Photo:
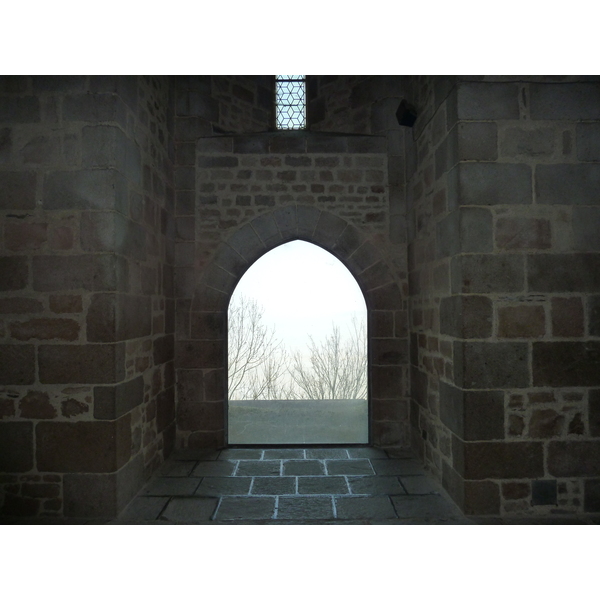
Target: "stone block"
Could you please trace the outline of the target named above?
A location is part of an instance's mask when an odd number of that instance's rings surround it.
[[[39,75],[32,78],[32,83],[34,92],[48,92],[53,93],[66,92],[76,90],[82,90],[86,87],[87,76],[79,76],[63,75],[59,76],[55,75],[43,76]]]
[[[436,224],[436,258],[442,258],[461,253],[479,253],[492,252],[493,248],[492,225],[492,214],[488,209],[470,207],[457,210],[452,212]]]
[[[160,433],[168,427],[175,419],[175,408],[174,387],[172,386],[157,395],[156,402],[157,400],[157,408],[156,421],[157,433]],[[207,428],[199,428],[202,429],[209,429]]]
[[[600,119],[600,86],[596,83],[531,83],[530,88],[530,114],[532,119],[549,120],[595,120]]]
[[[548,455],[547,462],[549,474],[555,477],[596,477],[600,475],[600,440],[592,441],[550,441],[548,444]]]
[[[457,115],[459,120],[480,120],[519,119],[519,105],[518,98],[519,88],[517,83],[499,83],[465,82],[459,84],[457,90]]]
[[[40,502],[40,500],[35,498],[27,498],[15,495],[7,491],[4,495],[4,502],[0,510],[0,514],[8,516],[25,517],[34,517],[38,514]]]
[[[451,259],[451,285],[453,294],[481,294],[524,291],[524,261],[522,257],[517,255],[498,255],[474,254],[470,255],[456,256]]]
[[[127,125],[127,110],[124,102],[116,94],[110,93],[82,93],[80,94],[70,94],[64,97],[62,105],[62,112],[63,120],[68,122],[77,121],[96,123],[101,122],[118,122],[124,129]]]
[[[574,249],[578,251],[589,252],[596,252],[600,251],[600,207],[584,207],[574,206],[572,214],[573,239]]]
[[[319,134],[308,136],[306,142],[307,152],[318,153],[346,153],[347,149],[348,137],[346,136],[331,134]]]
[[[537,305],[518,305],[518,306],[498,307],[498,338],[532,338],[543,337],[545,334],[545,311],[543,306]]]
[[[43,311],[43,304],[38,300],[32,298],[18,297],[10,297],[6,298],[0,298],[0,314],[19,314],[38,313]]]
[[[590,435],[594,437],[600,437],[600,388],[595,390],[590,390],[589,393],[588,407],[589,413],[589,419]]]
[[[97,210],[107,210],[114,209],[124,214],[128,213],[127,183],[124,175],[113,169],[94,169],[92,170],[70,171],[55,171],[45,175],[43,191],[43,208],[53,210],[67,210],[71,209],[80,210],[90,209]]]
[[[226,360],[226,351],[224,343],[221,341],[204,340],[206,341],[180,341],[175,344],[175,359],[179,369],[199,369],[220,368]]]
[[[584,314],[582,298],[578,297],[562,298],[559,297],[551,299],[551,311],[552,333],[553,337],[582,337],[584,334]]]
[[[235,136],[233,139],[233,152],[243,154],[249,153],[260,154],[268,154],[269,141],[268,137],[253,135],[249,135],[247,136]]]
[[[131,424],[130,415],[115,421],[77,422],[43,422],[36,425],[36,455],[38,470],[43,471],[70,473],[103,473],[114,472],[129,461],[131,450]]]
[[[595,295],[593,296],[589,296],[588,301],[588,313],[589,331],[590,335],[596,336],[600,336],[600,296]]]
[[[113,291],[124,290],[128,283],[127,274],[127,262],[124,257],[108,254],[85,254],[67,256],[57,255],[33,256],[33,289],[37,291],[47,291],[51,292],[82,289],[89,291]]]
[[[112,386],[96,386],[93,391],[94,403],[94,418],[100,420],[114,420],[119,418],[141,404],[144,398],[144,384],[143,375],[128,381]]]
[[[600,161],[600,123],[577,123],[576,128],[576,135],[577,157],[579,161]]]
[[[291,132],[286,132],[286,135],[277,135],[269,137],[269,151],[274,154],[295,153],[306,153],[307,138],[304,134],[296,135],[290,135]]]
[[[440,333],[460,338],[483,338],[490,337],[492,333],[492,325],[493,311],[491,298],[483,296],[470,295],[466,296],[452,296],[440,299]]]
[[[123,380],[125,372],[125,343],[117,344],[55,345],[40,345],[38,349],[39,377],[41,383],[88,384],[114,383]]]
[[[532,359],[533,385],[541,387],[547,386],[560,387],[600,386],[600,342],[591,341],[587,342],[533,342]]]
[[[541,438],[545,439],[559,436],[563,433],[565,417],[552,409],[536,409],[532,411],[529,421],[528,436],[533,439],[537,438]]]
[[[27,472],[33,469],[33,424],[30,422],[0,422],[0,472],[5,473],[20,473]]]
[[[48,227],[47,223],[17,222],[13,222],[10,220],[5,223],[4,238],[5,249],[17,252],[24,250],[39,250],[47,239],[47,233]]]
[[[464,389],[487,389],[520,388],[528,387],[530,383],[528,363],[528,347],[526,342],[467,342],[455,341],[453,345],[454,367],[454,380],[456,385]]]
[[[0,344],[0,385],[24,385],[33,384],[35,380],[35,348],[33,345],[15,344]]]
[[[584,512],[600,512],[600,479],[588,479],[584,481]]]
[[[11,338],[23,341],[27,341],[33,339],[46,340],[55,339],[69,341],[76,341],[79,337],[80,326],[78,322],[71,319],[38,318],[20,322],[11,322],[10,327]]]
[[[12,209],[21,210],[31,210],[35,208],[36,185],[36,173],[29,171],[24,171],[16,172],[4,171],[0,173],[0,210]]]
[[[535,175],[536,202],[540,204],[579,205],[600,205],[600,194],[598,194],[598,188],[600,184],[600,164],[594,163],[584,163],[582,164],[559,164],[537,165]]]
[[[216,431],[224,428],[224,406],[222,402],[185,401],[178,397],[177,421],[179,429],[187,431]]]
[[[467,160],[484,161],[496,161],[498,154],[498,150],[497,127],[496,123],[484,122],[463,122],[457,124],[458,148],[458,160],[463,161]]]
[[[455,468],[467,480],[498,479],[525,479],[538,478],[544,476],[544,455],[542,442],[463,442],[454,436],[453,441],[453,453]]]
[[[71,313],[79,313],[83,311],[83,303],[81,295],[49,295],[49,306],[51,311],[58,314]]]
[[[24,256],[18,256],[6,257],[0,257],[0,292],[19,290],[24,289],[28,284],[29,275],[28,258]]]
[[[440,380],[440,417],[442,421],[452,432],[465,441],[488,440],[495,440],[504,439],[504,393],[499,391],[464,391]]]
[[[522,164],[467,162],[458,164],[455,168],[457,179],[457,186],[455,191],[451,186],[449,192],[449,206],[458,205],[478,205],[482,206],[501,205],[531,204],[532,197],[531,169],[528,165]]]
[[[152,315],[151,298],[147,296],[136,296],[108,293],[92,294],[86,320],[87,341],[92,342],[114,342],[146,336],[151,334],[151,323]]]
[[[191,335],[192,339],[203,340],[221,340],[225,339],[225,333],[226,329],[225,322],[225,315],[220,312],[192,312],[190,316],[191,326]]]
[[[527,257],[528,286],[529,292],[577,292],[581,293],[592,292],[600,292],[600,254],[579,253],[558,255],[550,254],[536,254]]]
[[[404,382],[402,372],[402,367],[398,366],[371,366],[371,392],[372,398],[381,399],[396,399],[403,396]]]
[[[408,363],[408,340],[382,339],[371,338],[371,364],[376,365],[400,365]]]
[[[556,141],[556,135],[554,130],[549,128],[537,128],[533,129],[520,127],[509,127],[503,131],[500,141],[500,149],[501,155],[509,158],[526,159],[552,156],[554,152]]]
[[[174,354],[174,335],[165,335],[154,340],[153,345],[153,354],[154,364],[157,365],[173,360]],[[181,368],[185,368],[182,364]]]
[[[504,250],[527,249],[547,249],[551,247],[552,240],[551,235],[551,225],[549,220],[532,218],[498,218],[496,222],[495,235],[496,246],[500,249]]]
[[[0,99],[0,122],[11,123],[39,123],[41,119],[40,114],[40,102],[38,97],[34,96],[21,96],[17,97],[3,96]]]

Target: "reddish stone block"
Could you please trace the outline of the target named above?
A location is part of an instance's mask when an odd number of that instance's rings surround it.
[[[22,341],[27,341],[33,339],[47,340],[58,339],[68,341],[74,341],[78,339],[80,328],[79,323],[70,319],[61,319],[39,318],[21,322],[14,322],[10,324],[10,332],[12,338]]]
[[[31,345],[0,344],[0,385],[24,385],[33,384],[35,380],[35,347]]]
[[[533,392],[528,394],[528,399],[530,403],[550,403],[555,401],[555,395],[551,392]]]
[[[52,250],[71,250],[74,245],[74,240],[73,231],[70,227],[60,226],[51,229],[49,235],[49,245]]]
[[[510,500],[514,500],[521,499],[529,497],[531,490],[531,486],[529,482],[508,481],[510,482],[502,482],[502,494],[505,499]]]
[[[89,412],[89,405],[83,402],[78,401],[72,398],[69,398],[61,403],[61,414],[68,418],[79,415]]]
[[[22,314],[42,312],[44,308],[42,303],[38,300],[30,298],[14,297],[9,298],[0,298],[0,314]]]
[[[571,298],[551,298],[552,333],[554,337],[582,337],[584,333],[584,313],[582,299],[579,297]]]
[[[528,434],[530,438],[548,438],[560,436],[563,432],[565,420],[564,416],[551,409],[533,410],[529,423]]]
[[[545,312],[543,306],[520,305],[519,306],[503,307],[498,308],[498,316],[499,320],[498,331],[498,337],[503,338],[527,338],[542,337],[545,333]]]
[[[39,249],[47,239],[47,233],[48,227],[47,223],[15,222],[11,220],[7,220],[5,227],[5,248],[12,251],[33,250]]]
[[[79,313],[83,311],[83,307],[82,296],[78,295],[49,295],[49,302],[50,310],[55,313]]]
[[[103,473],[116,471],[129,460],[131,451],[131,425],[130,414],[116,421],[76,422],[52,422],[38,423],[36,427],[36,452],[38,469],[44,471],[70,473]]]
[[[40,391],[31,390],[20,400],[19,405],[20,415],[22,418],[43,419],[52,419],[57,416],[57,412],[53,405],[50,403],[48,394]]]
[[[596,440],[594,441],[557,441],[549,442],[548,449],[548,457],[547,461],[549,474],[556,477],[591,477],[600,475],[600,441]]]

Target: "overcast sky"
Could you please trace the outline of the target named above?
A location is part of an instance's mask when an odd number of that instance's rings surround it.
[[[294,241],[278,247],[264,255],[249,268],[235,289],[232,300],[239,294],[253,298],[265,308],[264,323],[276,327],[277,335],[291,349],[301,349],[307,342],[309,333],[317,341],[330,332],[334,322],[340,326],[343,334],[354,315],[366,319],[366,307],[363,295],[356,281],[344,265],[330,253],[313,244],[301,241]]]

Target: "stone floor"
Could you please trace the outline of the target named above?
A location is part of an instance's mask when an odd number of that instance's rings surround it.
[[[184,450],[175,453],[140,492],[114,524],[379,524],[470,524],[470,520],[462,516],[460,511],[436,482],[427,475],[420,463],[408,454],[363,447],[294,449],[290,448],[235,448],[218,451]]]

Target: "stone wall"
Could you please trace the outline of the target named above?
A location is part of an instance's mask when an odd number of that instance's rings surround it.
[[[353,273],[365,295],[369,316],[371,407],[371,440],[378,445],[408,445],[408,433],[406,300],[406,267],[398,258],[390,239],[386,138],[367,136],[348,136],[287,132],[283,133],[205,138],[198,140],[194,188],[186,191],[194,203],[177,203],[176,285],[177,319],[178,443],[183,446],[223,446],[226,442],[227,309],[231,292],[247,268],[265,252],[295,238],[315,243],[337,256]]]
[[[479,80],[424,78],[416,81],[414,96],[421,114],[409,145],[409,201],[412,223],[409,251],[411,306],[411,348],[414,442],[461,507],[469,514],[539,514],[598,510],[600,450],[596,388],[600,385],[600,348],[596,323],[600,273],[598,191],[598,120],[600,116],[600,85],[595,81],[493,78]]]
[[[174,443],[173,297],[173,250],[172,119],[168,119],[170,89],[168,78],[106,77],[3,77],[0,83],[0,318],[0,472],[2,513],[12,515],[112,516],[125,506]]]

